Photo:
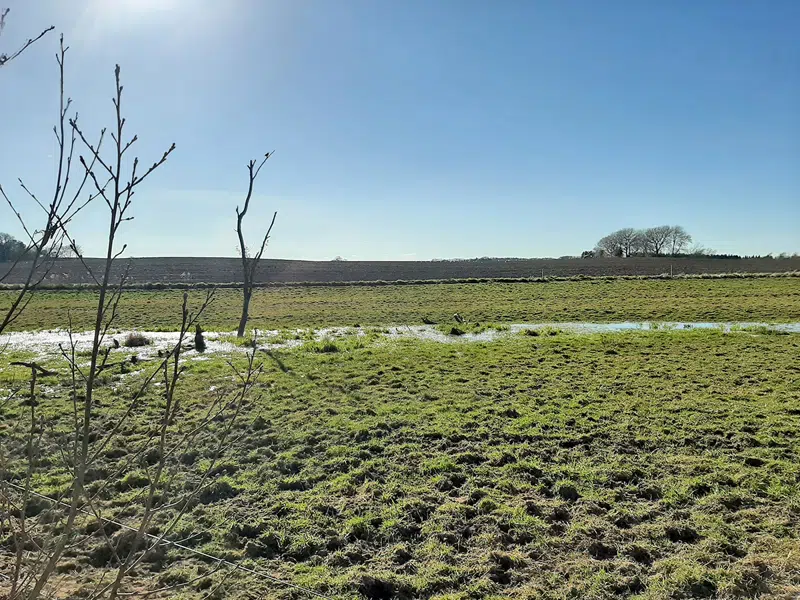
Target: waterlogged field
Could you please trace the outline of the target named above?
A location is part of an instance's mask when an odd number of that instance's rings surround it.
[[[423,318],[439,322],[452,322],[452,315],[457,312],[471,322],[598,322],[666,320],[679,321],[739,321],[800,322],[800,277],[704,280],[598,280],[540,283],[401,285],[337,287],[296,287],[256,289],[251,306],[251,326],[263,329],[364,325],[419,324]],[[93,328],[96,295],[88,291],[41,291],[34,296],[28,308],[14,324],[16,330],[67,328],[70,322],[78,331]],[[115,326],[122,329],[174,330],[179,327],[182,290],[126,291]],[[205,330],[235,330],[241,310],[241,295],[235,290],[222,288],[201,322]],[[11,303],[13,291],[0,291],[0,310]],[[193,297],[203,296],[203,291],[195,291]]]
[[[303,340],[298,348],[257,353],[267,371],[240,415],[222,457],[215,437],[201,440],[180,459],[188,483],[213,461],[210,482],[167,538],[333,598],[796,598],[800,585],[800,335],[755,331],[660,331],[605,334],[509,333],[499,341],[442,343],[369,334],[325,341]],[[565,312],[571,320],[600,315],[710,318],[711,302],[717,319],[798,319],[796,282],[723,282],[629,287],[599,284],[417,289],[326,290],[340,300],[303,289],[305,302],[276,294],[274,308],[260,295],[255,313],[281,323],[400,319],[423,312],[439,317],[468,307],[482,318],[533,319]],[[307,594],[246,573],[233,573],[184,549],[164,548],[137,566],[124,591],[140,598],[153,589],[175,586],[152,597],[305,598]],[[89,489],[98,491],[97,514],[135,525],[149,477],[153,415],[163,403],[163,388],[152,385],[125,432],[100,454]],[[79,542],[59,565],[57,584],[74,597],[92,587],[115,562],[104,537],[123,544],[125,531],[86,517]],[[234,347],[225,352],[188,356],[186,375],[178,390],[183,424],[196,422],[215,393],[234,385],[227,359],[242,368],[246,348]],[[98,390],[98,435],[109,430],[128,403],[128,391],[154,367],[152,348],[146,361],[107,372]],[[60,374],[44,378],[39,406],[47,432],[67,431],[72,417],[66,365],[54,355],[43,363]],[[29,408],[22,401],[2,405],[0,439],[9,461],[4,478],[23,480],[24,430]],[[48,433],[34,488],[54,498],[69,488],[62,458]],[[13,350],[0,356],[0,389],[26,388],[30,371],[8,364],[32,354]],[[149,298],[151,319],[160,318],[175,298],[131,294],[123,323],[145,325],[136,316]],[[56,303],[37,299],[38,327],[55,326]],[[46,523],[52,507],[42,500],[30,509],[31,516]],[[155,535],[178,509],[167,507],[151,526]],[[123,348],[111,354],[118,359],[137,352]],[[224,308],[213,323],[227,324]]]

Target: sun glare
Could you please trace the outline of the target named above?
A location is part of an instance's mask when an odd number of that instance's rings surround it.
[[[214,23],[219,26],[219,17],[213,9],[212,0],[86,0],[85,8],[76,21],[73,37],[88,45],[109,42],[119,36],[144,36],[153,35],[167,27],[170,31],[170,36],[162,36],[161,41],[174,47],[181,47],[193,35],[198,35]],[[239,0],[226,0],[233,5]]]
[[[104,24],[128,28],[137,24],[154,20],[162,21],[166,18],[181,13],[181,9],[186,7],[187,0],[95,0],[90,14]]]
[[[124,33],[141,31],[141,28],[159,25],[171,25],[174,21],[183,19],[195,13],[188,11],[189,0],[92,0],[86,4],[86,9],[78,22],[77,28],[79,32],[78,37],[90,43],[98,40],[108,35],[116,35]]]
[[[118,0],[114,4],[119,10],[134,13],[162,12],[172,10],[179,7],[180,0]]]

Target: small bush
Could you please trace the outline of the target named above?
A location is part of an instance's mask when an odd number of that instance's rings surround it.
[[[152,344],[152,340],[148,338],[143,334],[139,332],[131,332],[124,338],[123,342],[123,346],[130,348],[147,346]]]

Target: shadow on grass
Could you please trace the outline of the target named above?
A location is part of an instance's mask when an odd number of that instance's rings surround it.
[[[270,358],[283,373],[292,373],[291,369],[287,366],[277,353],[271,350],[262,349],[261,351]]]

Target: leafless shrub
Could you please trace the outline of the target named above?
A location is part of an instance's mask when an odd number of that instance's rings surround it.
[[[59,68],[59,115],[57,124],[53,129],[58,147],[56,181],[47,201],[42,200],[20,179],[19,184],[24,196],[43,211],[43,220],[37,227],[31,226],[24,220],[18,207],[19,202],[12,199],[0,183],[0,195],[13,212],[26,236],[26,249],[5,274],[0,277],[0,284],[19,266],[23,258],[27,260],[24,281],[8,308],[0,313],[0,333],[10,326],[29,303],[36,288],[46,279],[52,268],[55,259],[68,247],[80,258],[80,249],[67,232],[67,225],[100,194],[98,190],[105,189],[110,180],[106,178],[103,187],[85,197],[83,192],[95,163],[95,158],[91,158],[84,166],[84,173],[73,180],[73,170],[76,145],[77,112],[71,120],[68,116],[72,100],[65,95],[64,67],[67,50],[61,36],[57,60]],[[100,148],[103,138],[102,133],[96,145]]]
[[[116,317],[125,278],[125,274],[116,285],[111,280],[112,263],[125,251],[125,246],[117,250],[116,239],[120,226],[132,218],[127,215],[135,188],[163,163],[174,148],[174,144],[149,168],[139,175],[139,158],[134,158],[130,173],[124,173],[123,167],[125,155],[137,140],[136,135],[126,140],[124,136],[125,120],[122,116],[122,90],[119,65],[115,70],[116,92],[113,102],[116,110],[115,129],[111,136],[114,143],[111,159],[103,158],[100,146],[89,141],[75,119],[69,119],[70,128],[90,154],[88,160],[81,154],[78,160],[95,189],[95,197],[101,197],[108,208],[109,223],[105,267],[102,273],[95,273],[87,266],[90,275],[99,286],[90,364],[81,368],[75,358],[74,344],[70,353],[63,352],[71,366],[71,379],[73,383],[74,437],[70,448],[64,448],[65,460],[72,477],[68,510],[59,534],[44,548],[40,548],[34,568],[29,569],[29,576],[13,582],[12,595],[18,590],[24,590],[25,595],[35,598],[42,593],[74,535],[76,523],[81,512],[91,500],[85,489],[86,475],[94,458],[91,452],[95,404],[94,398],[99,376],[108,361],[110,348],[103,350],[105,338]],[[64,221],[56,221],[57,229],[68,238]],[[83,398],[77,394],[80,386]]]
[[[117,395],[122,405],[101,416],[97,395],[118,344],[108,344],[108,335],[116,319],[128,272],[112,282],[112,267],[126,248],[117,246],[117,235],[122,224],[132,219],[129,213],[135,189],[169,158],[175,144],[147,169],[140,169],[137,157],[128,172],[123,168],[126,156],[138,137],[125,138],[120,69],[116,68],[115,120],[110,157],[104,155],[100,142],[91,143],[74,118],[67,119],[68,99],[65,103],[63,65],[66,49],[62,42],[60,55],[62,103],[56,134],[61,148],[59,184],[49,205],[42,204],[22,183],[22,189],[47,213],[46,227],[29,233],[31,247],[40,260],[54,243],[68,244],[79,257],[98,290],[93,333],[88,365],[69,328],[70,343],[61,347],[62,358],[67,362],[70,426],[67,431],[45,419],[40,407],[42,377],[65,376],[34,362],[16,365],[31,370],[28,391],[14,390],[0,404],[0,411],[12,405],[26,435],[23,444],[11,442],[0,447],[0,564],[10,557],[9,568],[0,570],[9,582],[5,595],[10,599],[37,598],[58,592],[58,568],[69,551],[98,541],[92,560],[106,569],[92,590],[82,590],[83,596],[115,599],[122,594],[124,580],[140,564],[170,541],[176,526],[199,496],[213,492],[213,469],[227,447],[238,418],[263,369],[251,352],[244,370],[229,363],[238,385],[216,393],[199,417],[188,414],[175,394],[187,367],[181,353],[188,336],[215,296],[211,289],[192,311],[188,293],[184,294],[178,339],[134,386]],[[108,230],[103,271],[95,271],[84,260],[67,226],[79,210],[98,197],[107,205]],[[135,417],[142,418],[145,395],[153,390],[158,379],[163,398],[148,428],[149,434],[107,473],[97,467],[110,445],[124,436]],[[78,155],[83,174],[80,189],[88,182],[94,190],[84,202],[66,194],[77,141],[85,148],[86,156]],[[31,266],[31,274],[20,295],[2,322],[4,329],[27,307],[31,292],[38,286],[41,263]],[[107,507],[103,502],[117,482],[133,481],[133,473],[144,486],[122,506]],[[40,493],[34,484],[38,476],[55,468],[69,479],[59,492]],[[200,472],[189,472],[181,457],[198,444],[213,447]],[[132,347],[150,341],[141,334],[130,334],[124,344]],[[116,534],[105,524],[124,522],[124,528]],[[160,533],[152,535],[153,519],[158,519]],[[2,192],[12,210],[15,204]],[[47,457],[57,456],[57,466]]]
[[[147,168],[140,168],[139,158],[127,159],[138,136],[126,137],[119,66],[115,69],[115,123],[109,135],[113,143],[109,151],[103,144],[105,128],[93,143],[81,129],[77,115],[67,116],[72,101],[65,96],[64,63],[67,50],[62,39],[57,57],[60,73],[60,117],[54,130],[58,146],[56,186],[47,199],[41,199],[21,180],[22,194],[44,212],[43,224],[33,227],[24,221],[16,200],[0,186],[0,195],[16,216],[26,236],[25,264],[18,260],[0,279],[0,284],[17,267],[26,269],[24,280],[10,306],[0,314],[0,334],[27,308],[33,294],[47,277],[56,257],[76,255],[97,291],[91,349],[79,351],[69,323],[69,343],[60,347],[67,373],[33,361],[10,363],[30,373],[26,388],[13,389],[0,399],[0,419],[16,419],[14,430],[25,434],[0,438],[0,596],[7,600],[60,596],[61,569],[77,548],[92,547],[91,561],[99,568],[98,576],[78,592],[81,597],[114,599],[133,594],[124,590],[124,582],[138,566],[161,554],[166,546],[187,549],[174,537],[180,522],[197,501],[225,492],[215,478],[215,468],[231,442],[238,420],[264,368],[256,359],[255,342],[244,367],[228,362],[235,383],[213,393],[200,412],[184,408],[176,391],[188,367],[182,352],[193,327],[198,351],[205,345],[198,321],[215,298],[213,288],[193,307],[187,292],[183,297],[178,340],[123,389],[115,388],[111,407],[99,391],[107,384],[109,367],[126,364],[113,358],[120,344],[108,342],[128,278],[128,269],[117,279],[112,268],[126,249],[116,241],[122,224],[133,219],[129,212],[136,188],[168,159],[174,144]],[[70,232],[70,223],[81,210],[99,198],[106,204],[108,221],[105,258],[102,266],[90,265]],[[255,270],[266,246],[275,216],[255,256],[249,258],[241,229],[258,172],[270,155],[257,167],[250,163],[250,183],[244,209],[236,212],[244,266],[247,277],[244,323]],[[118,485],[136,485],[122,506],[107,501]],[[54,386],[67,390],[67,403],[48,413]],[[219,594],[226,579],[238,566],[222,559],[206,576],[224,567],[233,567],[209,593]],[[126,452],[107,470],[106,455],[116,443],[126,445]],[[43,36],[51,27],[10,55],[0,54],[0,66],[6,65]],[[146,417],[145,436],[133,442],[126,438],[131,428]],[[198,447],[205,448],[203,463],[196,468],[183,459]],[[124,338],[124,346],[135,347],[151,342],[143,334],[133,333]],[[190,581],[147,591],[145,595],[166,594]],[[59,483],[42,490],[41,486],[54,472]],[[157,390],[160,398],[155,407],[148,401]],[[1,35],[8,11],[0,11]],[[77,163],[82,173],[76,177],[72,172]]]
[[[31,598],[57,591],[59,581],[54,575],[66,550],[94,545],[91,558],[95,566],[106,569],[106,575],[98,579],[88,598],[119,598],[124,581],[138,565],[162,554],[164,546],[173,545],[176,527],[197,501],[221,493],[213,473],[229,446],[239,418],[264,367],[255,361],[256,349],[249,353],[244,369],[228,361],[237,384],[232,389],[217,391],[199,416],[183,408],[175,393],[186,368],[181,352],[190,331],[213,300],[213,291],[208,292],[198,308],[190,311],[188,294],[184,294],[179,338],[162,359],[129,394],[129,398],[118,409],[113,424],[102,428],[92,412],[86,428],[86,403],[79,401],[89,374],[80,365],[74,340],[62,348],[71,385],[73,431],[66,434],[48,428],[38,410],[39,380],[58,374],[35,363],[15,363],[31,370],[29,392],[19,399],[28,409],[22,413],[27,430],[23,471],[9,469],[9,457],[3,451],[0,462],[0,528],[10,533],[13,566],[8,573],[11,584],[8,598]],[[97,478],[99,460],[145,410],[145,397],[159,379],[163,393],[158,414],[151,418],[148,436],[133,447],[112,471]],[[39,462],[55,448],[63,461],[60,466],[72,474],[72,482],[61,495],[41,495],[31,483],[36,476],[53,466]],[[106,506],[102,501],[119,481],[132,483],[139,490],[126,504]],[[206,448],[202,470],[189,472],[182,458],[199,446]],[[151,531],[155,520],[159,526],[156,536]],[[102,365],[113,349],[103,352]]]

